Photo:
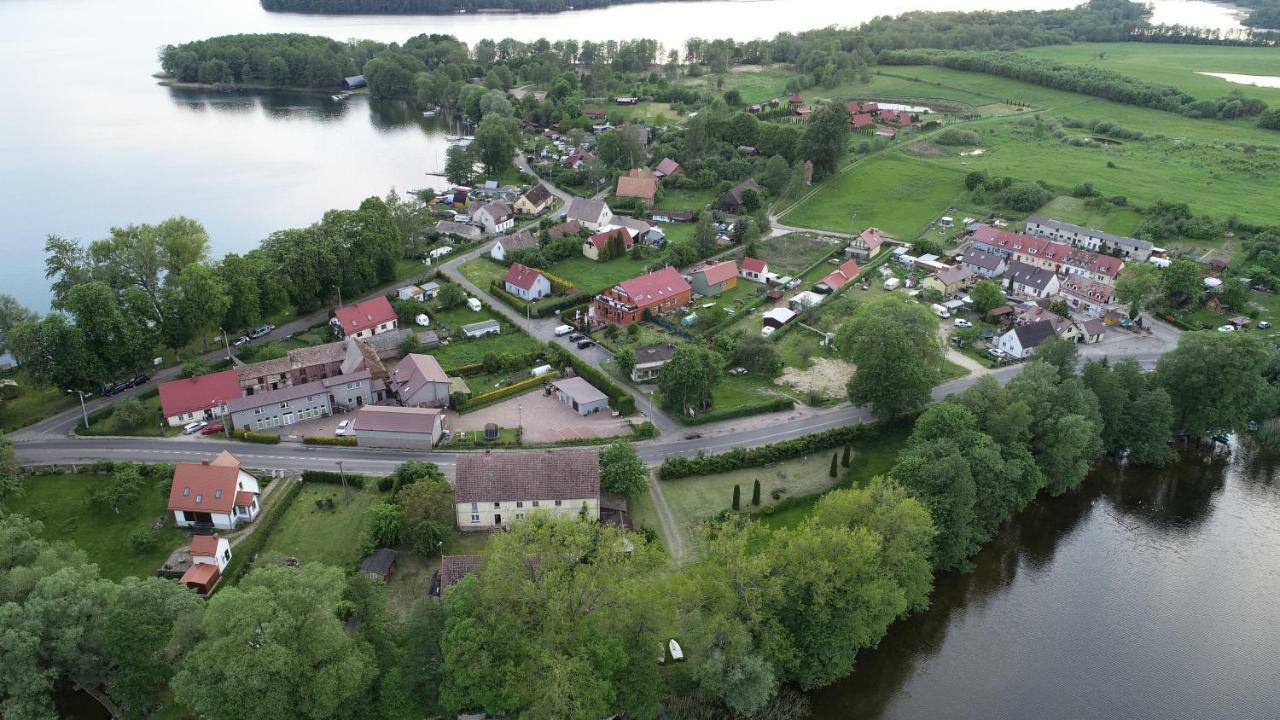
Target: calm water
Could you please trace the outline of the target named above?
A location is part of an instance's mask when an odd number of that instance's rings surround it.
[[[894,627],[876,652],[863,655],[850,678],[815,695],[817,718],[902,719],[926,718],[1076,720],[1097,718],[1172,719],[1266,719],[1280,716],[1280,495],[1277,460],[1239,451],[1229,464],[1187,461],[1161,471],[1100,468],[1075,493],[1034,503],[976,558],[974,573],[939,578],[931,610]]]
[[[748,38],[833,24],[857,24],[877,14],[922,9],[1047,8],[1071,5],[1076,0],[900,0],[890,6],[834,0],[794,0],[636,5],[556,15],[376,16],[333,17],[267,13],[253,0],[6,0],[0,3],[0,65],[9,71],[0,118],[0,247],[8,252],[0,270],[0,291],[12,293],[29,306],[44,310],[49,295],[42,271],[44,237],[51,233],[91,240],[103,236],[111,225],[157,221],[177,213],[196,217],[210,230],[216,254],[251,249],[271,230],[308,224],[329,208],[354,206],[366,195],[428,185],[425,173],[442,169],[445,145],[442,135],[403,108],[358,100],[336,106],[324,97],[296,95],[228,95],[173,91],[155,84],[156,50],[164,44],[235,32],[297,32],[398,41],[423,32],[452,33],[469,42],[482,38],[652,37],[671,47],[694,35]],[[1237,24],[1229,8],[1204,2],[1157,0],[1157,18],[1228,28]]]

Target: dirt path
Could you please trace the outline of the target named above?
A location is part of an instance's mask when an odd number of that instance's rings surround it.
[[[684,563],[685,553],[683,542],[677,529],[676,522],[660,486],[661,481],[656,478],[656,470],[651,477],[649,484],[649,493],[659,517],[663,539],[671,561],[678,565]]]

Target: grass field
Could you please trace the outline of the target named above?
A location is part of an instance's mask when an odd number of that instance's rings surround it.
[[[1059,196],[1037,211],[1037,214],[1055,219],[1120,235],[1131,236],[1142,222],[1142,215],[1131,208],[1120,208],[1107,204],[1097,209],[1086,207],[1085,200],[1068,196]]]
[[[186,533],[172,525],[172,514],[167,509],[168,480],[158,480],[145,486],[133,500],[124,504],[118,514],[109,509],[90,506],[87,502],[95,483],[110,481],[108,476],[84,475],[47,475],[27,478],[23,495],[5,501],[3,510],[37,519],[44,523],[42,537],[50,541],[69,541],[85,553],[90,561],[98,565],[103,577],[116,580],[129,576],[143,577],[155,573],[173,550],[187,542]],[[164,517],[168,524],[159,534],[160,541],[154,550],[138,553],[129,546],[129,538],[137,530],[150,528],[157,517]]]
[[[506,353],[519,354],[538,349],[542,344],[522,331],[487,306],[477,313],[464,306],[447,310],[440,309],[434,301],[427,305],[433,328],[443,326],[450,330],[452,339],[448,343],[430,351],[446,370],[481,362],[486,354],[493,352],[500,354]],[[483,321],[490,319],[499,320],[502,332],[473,339],[465,338],[459,329],[464,325]]]
[[[8,372],[3,377],[14,380],[18,386],[18,394],[14,399],[0,400],[0,432],[9,432],[34,423],[78,405],[79,401],[76,395],[67,393],[53,386],[36,384],[22,371]]]
[[[781,217],[779,221],[789,225],[849,233],[872,225],[899,239],[910,240],[923,231],[930,221],[937,218],[964,189],[962,170],[895,153],[870,159],[857,165],[850,171],[825,183],[818,191]]]
[[[633,260],[629,257],[621,257],[605,262],[597,262],[581,255],[554,263],[548,270],[553,274],[571,282],[581,292],[594,294],[612,286],[623,280],[629,279],[643,274],[648,261],[640,260]]]
[[[481,289],[488,289],[493,281],[500,281],[505,275],[508,269],[484,257],[478,257],[462,264],[458,268],[462,275]]]
[[[815,235],[804,233],[792,233],[786,235],[764,239],[756,242],[758,258],[767,263],[771,272],[784,276],[795,276],[804,272],[811,266],[841,248],[842,244],[819,240]]]
[[[1242,85],[1198,73],[1209,72],[1275,76],[1280,68],[1275,48],[1151,43],[1081,43],[1064,46],[1030,48],[1020,52],[1062,62],[1100,67],[1152,82],[1175,86],[1200,99],[1217,99],[1236,89],[1249,96],[1258,98],[1273,106],[1280,102],[1280,89]]]
[[[696,213],[704,208],[710,203],[716,200],[718,196],[714,189],[701,190],[693,189],[664,189],[659,190],[660,198],[654,206],[666,210],[682,210]]]
[[[314,562],[323,563],[344,569],[353,569],[360,558],[359,547],[365,524],[366,510],[382,498],[375,489],[353,490],[351,504],[346,503],[342,486],[327,484],[307,484],[288,508],[262,552],[297,557],[304,564]],[[318,510],[315,501],[330,497],[335,503],[334,510]]]
[[[114,405],[90,415],[90,425],[88,433],[82,431],[83,423],[77,426],[78,434],[114,436],[157,437],[175,436],[181,432],[181,428],[171,428],[163,424],[163,419],[158,392],[149,392],[139,396],[147,412],[147,420],[137,427],[131,427],[122,425],[113,411]]]

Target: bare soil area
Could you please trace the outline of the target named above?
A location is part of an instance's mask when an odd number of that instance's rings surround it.
[[[847,384],[856,368],[846,361],[828,358],[813,358],[810,367],[802,370],[790,367],[786,368],[781,376],[775,380],[775,384],[790,386],[803,394],[815,393],[828,397],[838,398],[845,394]]]

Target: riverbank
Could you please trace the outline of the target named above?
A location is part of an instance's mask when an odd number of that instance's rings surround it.
[[[282,87],[261,83],[205,83],[180,81],[165,72],[156,72],[151,75],[157,79],[157,85],[176,89],[217,92],[268,92],[273,93],[320,96],[346,93],[350,96],[367,96],[371,97],[367,88],[362,88],[355,90],[345,90],[339,87],[321,88],[309,88],[288,86]]]
[[[507,7],[513,3],[528,2],[530,0],[402,0],[389,5],[386,0],[261,0],[263,10],[274,13],[296,13],[318,15],[421,15],[433,16],[466,15],[556,15],[566,12],[603,9],[618,5],[627,5],[684,2],[701,2],[706,0],[559,0],[560,7],[550,7],[556,0],[537,0],[538,6],[522,8]],[[485,7],[485,5],[503,5],[500,7]]]

